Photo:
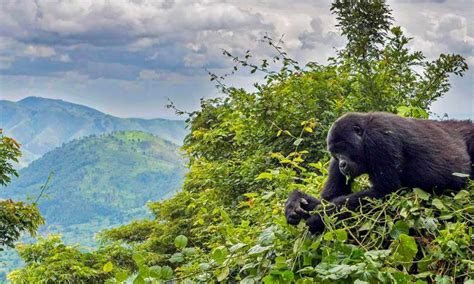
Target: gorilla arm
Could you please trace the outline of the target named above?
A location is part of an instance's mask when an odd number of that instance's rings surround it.
[[[351,185],[352,179],[350,179],[348,183],[346,177],[341,173],[339,169],[338,162],[335,158],[332,158],[329,165],[328,175],[328,179],[321,193],[321,198],[325,200],[330,201],[339,196],[347,195],[351,193]]]

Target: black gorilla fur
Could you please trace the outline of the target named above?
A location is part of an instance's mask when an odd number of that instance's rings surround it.
[[[344,205],[353,210],[363,204],[365,197],[381,198],[403,187],[417,187],[429,191],[440,193],[447,189],[457,190],[464,186],[467,179],[452,174],[457,173],[469,174],[473,179],[474,171],[474,124],[470,121],[456,121],[452,120],[442,121],[405,118],[387,113],[375,112],[377,113],[349,113],[339,118],[330,129],[327,139],[328,149],[332,156],[329,166],[329,173],[328,180],[321,193],[321,198],[335,204],[335,208],[330,209],[329,214],[335,211],[337,207]],[[303,218],[312,233],[319,232],[324,229],[324,224],[319,214],[312,215],[308,213],[313,210],[321,203],[318,199],[299,191],[293,191],[286,202],[285,215],[288,223],[296,226]],[[363,191],[351,194],[351,183],[354,178],[364,173],[368,174],[373,187]]]

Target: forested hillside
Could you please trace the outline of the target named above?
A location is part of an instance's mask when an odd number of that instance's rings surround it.
[[[181,144],[186,133],[183,121],[176,120],[156,119],[120,118],[105,114],[94,109],[84,106],[63,101],[36,97],[29,97],[16,102],[0,100],[0,125],[4,130],[5,134],[15,138],[22,146],[23,155],[21,161],[23,166],[40,157],[47,152],[64,143],[75,139],[94,134],[99,134],[122,130],[135,130],[148,132],[177,144]]]
[[[136,220],[127,225],[102,232],[103,245],[97,250],[85,253],[75,247],[65,246],[57,236],[45,238],[32,245],[20,244],[17,250],[26,263],[24,267],[11,273],[8,278],[17,283],[44,281],[54,282],[159,283],[167,281],[174,283],[407,283],[473,283],[474,261],[474,183],[470,183],[465,189],[439,196],[418,189],[404,188],[382,200],[373,200],[362,210],[353,212],[341,211],[348,219],[324,218],[326,229],[322,234],[311,235],[304,224],[294,227],[287,224],[283,212],[288,193],[296,189],[318,197],[327,176],[328,153],[325,140],[330,126],[338,117],[349,111],[386,111],[409,117],[428,118],[430,105],[450,90],[449,76],[464,74],[468,67],[463,57],[455,54],[442,54],[434,60],[425,58],[422,53],[408,48],[410,40],[399,27],[393,25],[391,11],[384,1],[343,1],[335,0],[331,9],[338,21],[338,26],[347,40],[346,47],[336,52],[326,65],[311,62],[300,65],[285,52],[282,42],[266,36],[263,41],[275,50],[273,58],[254,58],[250,50],[241,55],[224,52],[235,64],[234,71],[243,68],[251,73],[262,72],[266,80],[255,84],[255,92],[226,85],[226,75],[211,74],[211,79],[222,92],[222,98],[202,100],[201,109],[191,114],[188,119],[191,132],[186,138],[183,148],[189,160],[189,168],[182,190],[170,199],[149,204],[155,219]],[[367,176],[356,179],[354,191],[368,186]]]
[[[144,132],[130,131],[95,136],[95,135],[72,141],[48,153],[20,171],[20,178],[15,178],[5,191],[0,192],[0,197],[18,200],[28,200],[36,202],[46,222],[39,230],[40,234],[62,234],[65,242],[69,244],[79,244],[85,247],[98,246],[93,237],[101,230],[126,223],[136,218],[143,218],[149,214],[145,205],[148,201],[165,199],[173,195],[182,185],[185,161],[175,144]],[[7,249],[0,257],[0,273],[8,272],[19,265],[18,255]]]
[[[181,185],[184,172],[184,160],[176,145],[172,143],[147,133],[136,132],[115,132],[111,134],[92,136],[72,141],[46,154],[41,158],[20,171],[20,178],[14,179],[2,196],[4,198],[25,199],[27,196],[34,199],[42,194],[37,203],[48,224],[70,225],[88,222],[105,217],[111,217],[118,222],[130,211],[144,206],[147,201],[161,199],[171,196]],[[46,189],[41,193],[41,186],[47,183]]]

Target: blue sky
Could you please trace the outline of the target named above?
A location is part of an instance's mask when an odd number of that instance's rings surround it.
[[[198,108],[200,99],[219,95],[207,75],[206,69],[221,74],[228,72],[233,63],[221,55],[223,48],[239,55],[250,49],[257,58],[268,56],[271,51],[259,41],[265,34],[275,37],[284,34],[285,48],[291,56],[301,62],[314,61],[324,63],[326,58],[334,54],[334,49],[345,45],[335,25],[335,18],[329,13],[330,1],[314,1],[264,0],[260,1],[238,0],[217,1],[211,0],[192,1],[164,0],[149,1],[145,0],[35,0],[0,0],[0,98],[14,101],[30,95],[62,99],[91,106],[105,112],[122,117],[174,117],[173,112],[164,107],[169,97],[179,108],[190,111]],[[402,26],[407,34],[415,38],[411,45],[424,52],[427,57],[433,59],[440,53],[459,53],[465,57],[471,70],[462,78],[453,78],[453,88],[447,96],[433,105],[433,111],[440,114],[445,112],[454,117],[474,113],[474,0],[429,1],[388,0],[397,24]],[[240,72],[230,80],[232,84],[249,88],[256,78]]]

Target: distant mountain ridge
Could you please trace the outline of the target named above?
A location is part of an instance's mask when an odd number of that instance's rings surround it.
[[[81,137],[125,130],[138,130],[150,133],[179,145],[181,144],[187,132],[184,121],[178,120],[156,119],[122,118],[109,115],[89,107],[60,100],[37,97],[28,97],[17,102],[0,100],[0,128],[4,128],[4,134],[13,137],[22,144],[23,157],[22,162],[23,167],[47,152],[62,144]]]

